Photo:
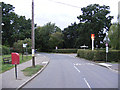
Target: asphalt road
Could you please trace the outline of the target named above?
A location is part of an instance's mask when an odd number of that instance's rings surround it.
[[[91,88],[118,88],[118,73],[110,70],[104,67],[99,66],[89,61],[75,57],[77,55],[73,54],[53,54],[41,53],[39,54],[43,54],[50,59],[50,63],[49,64],[42,73],[41,73],[35,78],[22,88],[89,88],[91,90],[92,90]],[[38,56],[40,55],[38,54],[37,54]]]

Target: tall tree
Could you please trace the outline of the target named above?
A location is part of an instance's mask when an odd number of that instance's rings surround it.
[[[2,30],[3,31],[2,36],[2,44],[4,45],[13,46],[13,43],[17,41],[18,40],[24,40],[26,38],[31,38],[31,21],[30,19],[26,20],[25,16],[20,16],[15,13],[14,10],[15,6],[14,8],[13,6],[9,4],[4,4],[6,3],[2,2],[2,23],[4,24]]]
[[[90,47],[91,47],[91,34],[95,34],[95,45],[99,45],[97,46],[101,47],[100,44],[101,46],[100,42],[104,40],[105,34],[103,34],[104,29],[105,30],[108,31],[111,25],[111,21],[113,17],[114,16],[109,16],[110,12],[109,9],[111,8],[108,6],[104,6],[106,5],[101,6],[98,4],[92,4],[86,7],[81,8],[82,13],[83,14],[77,17],[80,21],[81,22],[77,24],[75,23],[70,26],[66,27],[63,32],[64,36],[65,46],[63,47],[70,48],[79,48],[80,46],[85,44],[86,45]]]
[[[111,48],[116,49],[120,49],[120,37],[119,36],[120,32],[118,26],[119,28],[119,24],[115,23],[110,27],[109,33],[108,31],[108,36],[110,39],[110,44]]]
[[[41,51],[47,51],[52,48],[50,46],[49,44],[49,40],[51,36],[51,34],[58,32],[62,32],[60,31],[62,30],[53,23],[50,22],[46,24],[42,27],[37,27],[35,31],[35,34],[36,38],[35,36],[36,48],[39,49]]]
[[[9,45],[13,43],[11,42],[7,42],[10,41],[13,39],[10,37],[12,34],[12,30],[11,19],[12,13],[13,15],[14,7],[13,6],[9,4],[4,4],[6,3],[2,2],[2,23],[4,24],[2,28],[3,33],[2,34],[2,44]]]
[[[110,12],[109,9],[111,8],[108,6],[104,6],[106,5],[101,6],[98,4],[92,4],[86,7],[81,8],[83,14],[77,17],[80,21],[82,23],[84,23],[85,27],[84,26],[84,30],[87,30],[84,32],[88,33],[88,35],[89,37],[87,37],[89,41],[90,35],[93,34],[91,33],[95,34],[95,42],[96,40],[95,44],[100,46],[100,41],[103,41],[103,39],[105,35],[103,33],[104,29],[106,29],[106,31],[109,31],[109,29],[111,25],[111,21],[113,18],[113,16],[109,16]]]
[[[51,33],[49,41],[50,49],[55,49],[56,45],[58,48],[62,48],[63,46],[63,42],[64,42],[63,38],[63,34],[60,32],[56,32],[52,34]]]
[[[64,42],[65,40],[64,44],[64,47],[67,48],[74,48],[75,47],[75,43],[76,39],[78,36],[78,26],[75,22],[74,24],[71,24],[71,26],[66,27],[68,28],[65,28],[63,32],[64,36]]]

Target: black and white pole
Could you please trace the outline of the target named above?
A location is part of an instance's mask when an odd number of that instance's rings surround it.
[[[106,63],[108,60],[108,32],[106,32]]]

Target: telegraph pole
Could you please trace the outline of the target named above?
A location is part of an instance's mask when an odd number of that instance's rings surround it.
[[[35,67],[35,40],[34,36],[35,38],[34,29],[34,0],[32,0],[32,37],[31,35],[32,39],[32,66]]]

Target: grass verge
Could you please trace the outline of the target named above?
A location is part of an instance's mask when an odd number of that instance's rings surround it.
[[[23,70],[22,70],[25,76],[31,76],[39,71],[43,66],[41,65],[37,65],[34,67],[29,67]]]
[[[0,67],[0,73],[2,73],[13,68],[15,65],[9,64],[3,64],[3,58],[7,57],[11,57],[11,54],[7,55],[3,55],[2,57],[1,64],[2,62],[2,67]],[[23,61],[22,59],[22,55],[20,53],[20,64],[24,62],[28,61],[32,59],[32,56],[23,56]]]

